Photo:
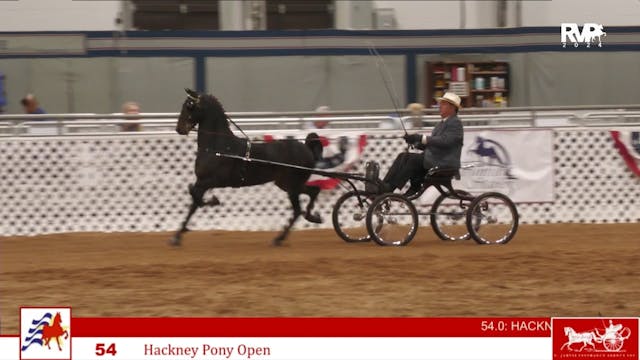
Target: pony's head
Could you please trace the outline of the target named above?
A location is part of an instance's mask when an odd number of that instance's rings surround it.
[[[52,324],[55,325],[60,324],[62,320],[61,321],[61,316],[60,312],[57,312],[55,316],[54,317]]]
[[[190,89],[185,89],[187,96],[182,106],[176,127],[177,134],[187,135],[197,124],[199,128],[204,128],[211,132],[216,132],[221,133],[230,132],[228,118],[223,107],[217,99],[212,95],[202,94]]]
[[[187,97],[183,103],[176,127],[176,132],[181,135],[187,135],[200,121],[204,114],[204,112],[201,99],[202,95],[193,90],[185,88],[187,95]]]

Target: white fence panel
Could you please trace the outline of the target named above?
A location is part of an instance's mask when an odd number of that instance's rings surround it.
[[[196,148],[195,137],[183,137],[171,134],[128,135],[81,137],[3,138],[0,143],[0,236],[86,231],[175,231],[184,217],[190,201],[187,186],[194,181],[193,166]],[[604,128],[552,129],[553,201],[518,203],[522,223],[592,222],[640,222],[640,179],[629,170],[613,145],[609,130]],[[291,212],[286,194],[272,184],[241,189],[226,188],[213,190],[223,205],[213,208],[202,209],[193,217],[191,229],[264,230],[280,230]],[[379,161],[383,175],[397,154],[406,148],[397,131],[369,137],[358,171],[363,171],[363,163],[369,160]],[[315,207],[324,217],[325,223],[317,225],[300,220],[296,227],[301,228],[331,228],[331,208],[345,189],[322,192]],[[547,200],[550,189],[545,185],[538,188],[540,201]],[[521,146],[532,156],[540,156],[538,148],[527,148],[527,144]],[[428,226],[427,217],[421,217],[421,225]],[[428,198],[417,203],[429,203]]]

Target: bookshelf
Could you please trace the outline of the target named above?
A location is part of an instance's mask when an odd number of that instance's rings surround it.
[[[437,107],[436,98],[441,96],[447,91],[451,90],[461,97],[463,107],[506,107],[510,96],[509,85],[510,74],[509,69],[509,64],[505,62],[495,61],[491,62],[425,62],[426,87],[425,92],[425,104],[432,107]]]

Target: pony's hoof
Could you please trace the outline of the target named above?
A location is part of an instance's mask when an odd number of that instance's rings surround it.
[[[181,237],[177,235],[174,235],[169,241],[169,245],[176,247],[180,246],[181,244]]]
[[[278,236],[273,240],[272,244],[274,247],[278,247],[282,246],[284,239],[284,237],[282,236]]]
[[[215,196],[211,196],[213,197],[202,205],[209,206],[214,206],[221,205],[221,203],[219,199]]]
[[[305,214],[305,219],[310,222],[319,224],[324,222],[321,216],[316,212],[317,213],[309,214]]]

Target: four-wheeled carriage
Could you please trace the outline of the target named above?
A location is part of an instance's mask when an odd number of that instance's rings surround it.
[[[382,246],[403,246],[412,241],[418,229],[420,216],[428,216],[433,230],[440,239],[449,241],[473,239],[480,244],[505,244],[514,237],[519,223],[519,216],[515,205],[511,199],[502,193],[490,192],[475,196],[463,190],[453,189],[451,182],[453,178],[459,178],[459,169],[447,168],[434,168],[429,170],[418,193],[410,197],[397,193],[378,194],[367,189],[363,191],[353,190],[340,197],[334,206],[332,215],[334,230],[346,242],[360,242],[372,240]],[[431,186],[435,187],[440,193],[428,212],[424,212],[412,202],[418,198]],[[370,183],[378,180],[368,176],[366,181]]]

